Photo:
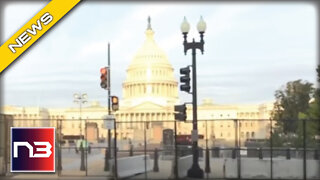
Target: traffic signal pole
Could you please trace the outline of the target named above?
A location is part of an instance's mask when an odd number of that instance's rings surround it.
[[[114,111],[118,110],[119,107],[118,102],[118,97],[116,96],[111,96],[111,71],[110,52],[110,43],[108,43],[108,67],[104,67],[100,69],[101,76],[100,78],[101,80],[100,87],[108,91],[108,99],[107,97],[108,103],[108,115],[111,116],[112,114],[112,110]],[[114,178],[117,179],[117,145],[116,138],[117,140],[116,129],[116,119],[114,119],[114,158],[115,162],[114,164],[114,168],[110,167],[109,161],[111,158],[111,151],[112,147],[111,136],[111,130],[109,127],[108,132],[108,147],[106,147],[105,167],[104,168],[105,171],[113,171],[114,175]],[[111,105],[112,102],[112,107]]]
[[[110,43],[108,43],[108,69],[109,67],[108,76],[108,86],[109,84],[108,91],[108,115],[111,115],[111,90],[110,86],[111,82],[111,72],[110,55]],[[110,169],[109,165],[109,161],[111,158],[111,131],[112,130],[108,129],[108,156],[107,154],[108,162],[108,168]]]
[[[108,43],[108,66],[109,70],[108,75],[108,115],[111,115],[111,101],[113,97],[112,95],[111,97],[111,71],[110,54],[110,43]],[[114,171],[114,179],[118,179],[117,161],[117,140],[116,123],[116,119],[114,119],[114,169],[110,169]],[[109,154],[108,156],[110,160],[111,158],[111,131],[112,130],[108,129],[108,150]],[[118,98],[116,96],[117,100],[118,102]]]
[[[193,125],[192,137],[192,142],[193,162],[192,166],[188,171],[187,175],[188,177],[197,178],[203,178],[204,176],[204,172],[200,167],[198,161],[199,157],[198,140],[198,133],[197,112],[197,83],[196,62],[196,49],[198,49],[203,53],[204,42],[203,39],[203,32],[200,32],[200,36],[201,38],[200,42],[195,42],[194,38],[193,41],[189,43],[188,41],[187,43],[187,33],[183,33],[184,37],[184,41],[183,46],[184,44],[184,49],[185,55],[190,48],[192,51],[192,93],[193,115],[193,119],[192,123]]]
[[[197,113],[197,85],[196,66],[196,47],[192,47],[192,93],[193,113],[193,134],[196,134],[197,138],[196,141],[194,138],[192,142],[193,159],[193,163],[191,168],[188,172],[189,177],[194,177],[203,178],[204,173],[202,169],[200,167],[198,161],[199,157],[198,146],[198,132]],[[192,43],[195,43],[194,38]]]

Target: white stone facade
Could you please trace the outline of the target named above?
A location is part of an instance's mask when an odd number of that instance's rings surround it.
[[[154,33],[149,20],[148,28],[145,33],[146,38],[142,46],[137,52],[127,69],[127,76],[122,86],[123,90],[123,99],[119,102],[120,110],[114,113],[118,123],[118,139],[141,139],[143,135],[143,129],[148,121],[148,126],[147,134],[150,141],[157,143],[161,142],[162,138],[162,130],[168,128],[173,129],[174,113],[174,105],[179,102],[178,91],[178,83],[174,76],[174,70],[167,56],[162,49],[158,47],[153,37]],[[234,119],[242,119],[247,121],[238,122],[239,131],[238,135],[242,142],[249,138],[256,138],[261,139],[268,138],[270,123],[261,119],[270,119],[270,113],[273,107],[273,103],[266,103],[259,105],[220,105],[212,103],[211,99],[206,99],[203,103],[198,106],[198,124],[199,134],[211,140],[209,144],[219,140],[233,142],[235,138],[235,126]],[[23,107],[7,106],[3,107],[4,113],[13,115],[14,121],[13,126],[57,126],[57,120],[61,120],[62,135],[74,135],[85,134],[85,122],[93,124],[87,132],[87,136],[92,136],[92,141],[107,138],[107,130],[103,128],[103,124],[102,117],[107,113],[107,107],[101,107],[98,102],[93,102],[93,104],[83,107],[80,120],[79,108],[58,108]],[[190,134],[191,130],[192,106],[188,106],[188,114],[187,123],[178,123],[178,134]]]

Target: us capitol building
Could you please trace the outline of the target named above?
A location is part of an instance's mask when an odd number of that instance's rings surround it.
[[[154,39],[154,33],[149,20],[147,28],[145,32],[146,37],[144,43],[133,58],[127,69],[126,78],[122,85],[123,95],[118,111],[114,113],[117,123],[117,135],[118,139],[142,140],[146,132],[149,143],[160,143],[162,140],[162,131],[165,129],[173,129],[174,125],[174,105],[179,104],[178,89],[178,83],[174,75],[174,70],[166,54],[156,43]],[[238,136],[243,143],[247,139],[264,139],[269,137],[269,121],[262,121],[262,119],[269,119],[273,104],[267,103],[256,105],[222,105],[214,104],[211,99],[205,99],[202,103],[198,105],[198,129],[200,134],[209,139],[211,144],[215,142],[234,142],[235,136],[235,126],[234,119],[242,119],[246,120],[238,123],[239,131]],[[79,137],[79,133],[84,134],[87,127],[87,139],[92,142],[96,142],[107,138],[107,131],[104,124],[103,117],[107,112],[107,107],[100,106],[99,102],[91,102],[91,104],[82,108],[81,121],[80,120],[79,108],[54,108],[3,106],[3,114],[12,115],[12,125],[19,127],[36,127],[57,126],[57,120],[61,120],[61,131],[65,140],[69,138]],[[186,122],[181,122],[177,123],[178,134],[190,134],[192,127],[192,105],[187,106],[188,117]]]

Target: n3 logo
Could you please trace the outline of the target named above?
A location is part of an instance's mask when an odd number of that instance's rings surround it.
[[[55,128],[24,128],[12,127],[11,130],[11,172],[55,172],[55,153],[54,149],[55,141]]]
[[[33,147],[27,142],[14,142],[14,158],[18,158],[18,147],[20,146],[24,146],[28,148],[29,150],[29,157],[32,158],[39,158],[48,157],[52,154],[51,150],[50,150],[52,146],[51,145],[49,142],[34,142],[35,146],[36,145],[46,146],[46,148],[36,148],[36,151],[40,152],[47,152],[45,153],[33,153]]]

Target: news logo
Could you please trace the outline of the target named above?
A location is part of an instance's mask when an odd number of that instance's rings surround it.
[[[55,128],[47,127],[30,127],[32,128],[24,127],[12,127],[11,130],[11,172],[55,172]]]

